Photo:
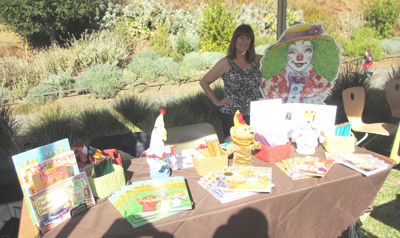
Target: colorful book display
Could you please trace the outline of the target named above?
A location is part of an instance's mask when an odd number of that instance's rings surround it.
[[[188,192],[184,178],[181,175],[176,177],[170,177],[134,182],[121,188],[121,189],[108,198],[113,205],[130,224],[135,228],[164,218],[185,210],[191,210],[193,205]]]
[[[12,158],[28,209],[34,225],[43,233],[65,220],[71,217],[70,213],[74,208],[83,204],[88,207],[95,205],[95,201],[88,183],[86,175],[79,174],[79,170],[77,164],[74,153],[70,148],[68,138],[12,156]]]
[[[339,163],[351,168],[361,173],[366,176],[372,175],[388,168],[389,164],[386,163],[382,160],[370,154],[345,153],[330,153],[326,152],[326,157],[334,160]]]
[[[272,169],[268,167],[258,167],[248,166],[244,167],[226,166],[222,170],[211,172],[201,178],[198,183],[209,192],[218,200],[223,203],[229,202],[254,195],[260,192],[271,192],[271,188],[275,186],[272,182]]]
[[[324,177],[327,173],[330,168],[331,168],[335,161],[331,159],[315,157],[311,156],[304,157],[298,157],[285,159],[280,162],[277,162],[274,164],[294,180],[308,178],[317,178]]]

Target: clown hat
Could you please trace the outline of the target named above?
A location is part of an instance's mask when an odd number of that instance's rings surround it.
[[[239,110],[237,110],[235,114],[233,119],[234,125],[235,127],[243,125],[247,125],[244,119],[243,120],[243,115],[241,114]]]
[[[271,46],[271,49],[275,48],[288,43],[292,43],[297,41],[304,40],[320,39],[325,40],[333,40],[335,39],[331,36],[323,34],[325,33],[323,26],[320,24],[308,24],[304,23],[302,24],[298,24],[291,27],[286,30],[275,44]]]
[[[157,118],[155,122],[154,128],[155,127],[165,127],[164,121],[164,117],[162,116],[166,113],[165,109],[160,109],[160,114]]]

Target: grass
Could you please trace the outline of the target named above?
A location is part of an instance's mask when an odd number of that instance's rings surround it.
[[[400,237],[400,165],[396,165],[390,172],[385,182],[379,191],[372,205],[373,210],[371,214],[363,221],[362,230],[362,236],[367,238],[384,237]]]

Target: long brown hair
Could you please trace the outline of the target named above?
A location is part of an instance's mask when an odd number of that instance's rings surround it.
[[[256,58],[255,47],[255,38],[254,33],[250,25],[245,24],[241,24],[243,25],[238,26],[234,32],[228,49],[226,54],[234,59],[236,58],[236,39],[243,35],[249,37],[251,40],[249,48],[247,52],[246,53],[246,58],[249,63],[254,62]]]

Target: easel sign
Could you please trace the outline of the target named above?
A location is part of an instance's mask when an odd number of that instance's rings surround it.
[[[330,130],[334,128],[336,116],[336,106],[315,104],[293,103],[282,103],[282,99],[274,99],[270,100],[251,101],[250,105],[250,124],[253,128],[253,129],[259,133],[269,133],[284,136],[291,138],[291,134],[296,130],[300,128],[301,125],[305,123],[307,114],[313,113],[313,123],[315,124],[324,131]]]

